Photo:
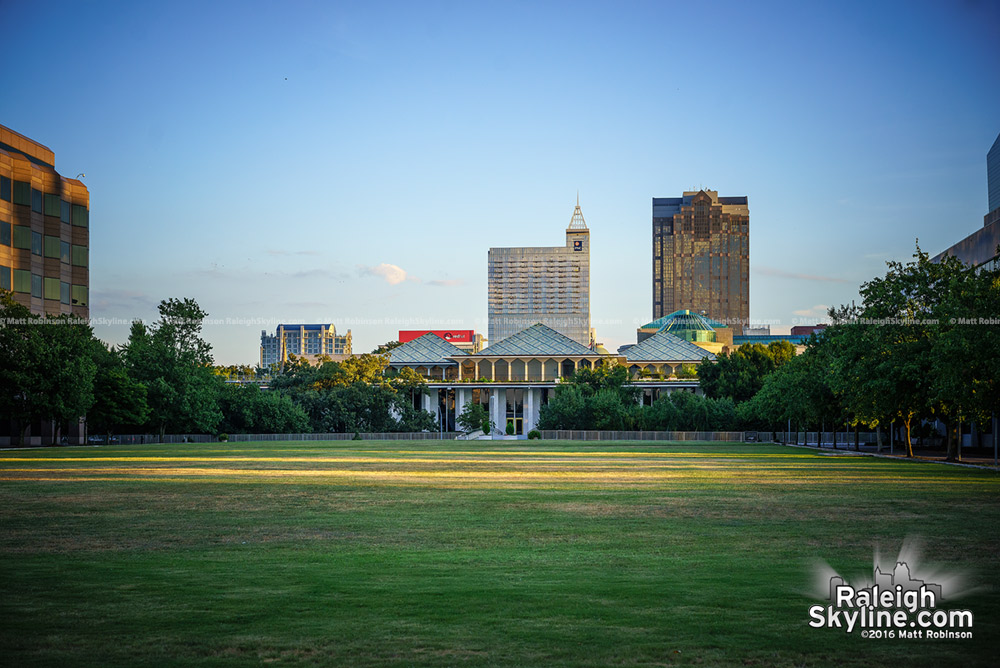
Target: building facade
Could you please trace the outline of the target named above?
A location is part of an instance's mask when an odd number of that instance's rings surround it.
[[[984,217],[983,226],[933,258],[932,261],[937,262],[947,255],[954,256],[966,264],[975,267],[1000,267],[1000,255],[997,250],[1000,245],[1000,134],[987,154],[988,213]]]
[[[343,359],[352,354],[352,335],[349,329],[345,335],[337,335],[334,324],[279,324],[274,335],[270,335],[264,330],[261,335],[260,366],[265,369],[275,364],[282,366],[291,355],[315,365],[322,357],[328,357],[333,360]]]
[[[590,236],[578,201],[566,233],[565,246],[558,247],[491,248],[488,253],[488,341],[493,345],[537,323],[542,323],[585,346],[591,346],[590,307]]]
[[[89,191],[79,180],[62,177],[54,167],[54,151],[5,127],[0,125],[0,288],[13,291],[15,300],[37,314],[70,315],[89,320]]]
[[[679,310],[688,310],[705,315],[731,327],[738,335],[749,320],[749,210],[747,197],[719,197],[717,191],[703,190],[696,192],[684,192],[682,197],[652,199],[653,257],[653,314],[654,320]]]
[[[1000,135],[999,133],[987,155],[988,206],[988,213],[983,225],[1000,220]]]
[[[695,365],[704,358],[715,359],[712,354],[667,332],[660,332],[623,355],[603,355],[539,322],[474,354],[461,350],[434,334],[428,333],[389,351],[389,367],[395,372],[407,367],[426,379],[429,391],[414,397],[416,407],[434,414],[442,431],[453,431],[466,403],[482,403],[487,410],[498,434],[504,434],[509,423],[515,435],[522,435],[537,427],[541,408],[553,397],[561,380],[584,368],[595,368],[608,364],[627,365],[636,385],[641,391],[640,400],[649,405],[663,394],[680,391],[697,393],[701,391],[697,379],[681,379],[676,376],[683,368]]]

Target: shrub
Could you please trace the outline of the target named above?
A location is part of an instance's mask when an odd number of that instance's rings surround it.
[[[513,420],[511,420],[507,422],[506,430],[506,434],[509,435],[514,435],[515,431],[515,428]]]
[[[541,439],[541,434],[537,429],[533,429],[528,432],[527,438],[530,439]]]
[[[356,441],[360,441],[363,440],[359,432],[356,431],[352,440]]]
[[[228,442],[228,434],[224,433],[220,433],[218,437],[218,441],[221,442]]]

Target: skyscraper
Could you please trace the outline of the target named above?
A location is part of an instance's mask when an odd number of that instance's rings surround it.
[[[983,226],[965,238],[934,257],[932,261],[937,262],[947,255],[955,256],[967,265],[978,266],[1000,267],[1000,256],[997,251],[1000,246],[1000,135],[998,135],[987,154],[988,210],[984,217]]]
[[[1000,220],[1000,135],[998,135],[987,154],[988,205],[988,212],[984,219],[984,226],[987,226]]]
[[[0,125],[0,288],[13,291],[15,300],[37,314],[69,314],[85,319],[89,318],[89,192],[81,181],[62,177],[54,168],[54,152],[44,146]]]
[[[695,192],[684,192],[682,197],[652,199],[653,254],[653,319],[659,319],[682,308],[703,314],[733,328],[738,335],[749,320],[749,210],[747,197],[719,197],[717,191],[703,190]]]
[[[488,339],[492,345],[537,323],[541,323],[586,346],[591,346],[590,317],[589,231],[578,201],[565,235],[566,242],[564,247],[537,247],[491,248],[488,254]]]

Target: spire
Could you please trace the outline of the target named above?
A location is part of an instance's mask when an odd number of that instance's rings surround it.
[[[577,229],[581,229],[585,230],[588,229],[583,216],[579,203],[579,191],[577,194],[577,201],[571,221],[568,227],[569,230]]]

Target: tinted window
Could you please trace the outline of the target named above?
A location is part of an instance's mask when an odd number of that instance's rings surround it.
[[[30,228],[26,226],[14,225],[13,228],[13,244],[14,248],[23,249],[31,249],[31,238],[32,236]]]
[[[13,291],[21,293],[30,293],[31,289],[32,277],[29,270],[21,270],[15,269],[13,272]]]
[[[61,216],[61,198],[56,194],[44,194],[44,214],[52,216]]]
[[[89,223],[89,212],[86,207],[79,205],[72,205],[72,224],[77,226],[88,227]]]
[[[60,238],[46,235],[44,238],[44,256],[48,258],[60,258]]]

